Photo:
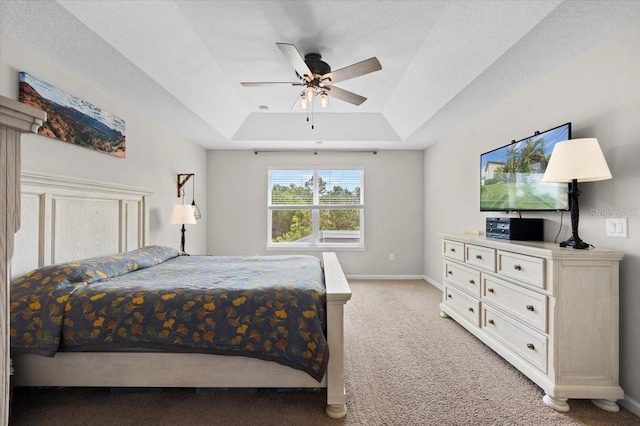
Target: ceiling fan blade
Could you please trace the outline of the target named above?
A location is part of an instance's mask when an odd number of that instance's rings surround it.
[[[321,81],[324,82],[328,78],[327,84],[332,84],[343,81],[380,70],[382,69],[381,65],[376,57],[370,58],[352,65],[333,71],[322,76]]]
[[[330,96],[349,103],[353,104],[357,106],[363,103],[367,98],[346,90],[333,86],[328,86],[323,89],[330,91],[329,92]]]
[[[275,43],[278,47],[285,56],[289,62],[294,68],[298,74],[308,81],[313,80],[313,74],[304,60],[303,56],[299,52],[295,46],[295,45],[287,43]]]
[[[303,84],[299,82],[241,82],[241,85],[245,87],[269,86],[272,85],[284,85],[299,86],[303,86]]]

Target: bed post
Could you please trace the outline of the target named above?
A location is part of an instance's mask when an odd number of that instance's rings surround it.
[[[20,154],[20,139],[22,133],[30,132],[37,133],[39,128],[46,119],[46,113],[42,111],[9,98],[0,95],[0,167],[3,171],[0,175],[0,199],[3,205],[0,211],[0,424],[7,424],[9,419],[10,375],[9,340],[8,334],[9,324],[9,299],[8,292],[10,276],[10,265],[14,250],[14,234],[20,229],[20,193],[20,175],[21,171]]]
[[[326,287],[327,319],[327,337],[329,348],[329,358],[326,376],[327,380],[327,404],[326,413],[333,418],[341,418],[345,416],[347,411],[346,406],[345,378],[344,373],[344,306],[351,297],[351,291],[345,276],[338,261],[336,254],[332,252],[325,252],[323,256],[323,261]]]

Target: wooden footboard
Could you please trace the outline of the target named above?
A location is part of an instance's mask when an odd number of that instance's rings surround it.
[[[346,398],[344,368],[344,306],[351,297],[351,291],[345,276],[339,263],[336,254],[332,252],[323,253],[323,260],[327,297],[327,335],[330,354],[326,376],[327,384],[327,414],[334,418],[340,418],[346,415]]]

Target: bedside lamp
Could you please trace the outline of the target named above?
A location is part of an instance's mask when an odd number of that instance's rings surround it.
[[[197,224],[196,219],[194,215],[194,211],[191,204],[181,204],[179,205],[175,205],[173,211],[170,222],[172,224],[182,224],[181,233],[181,243],[180,248],[181,252],[185,252],[185,224]]]
[[[565,241],[560,243],[561,247],[572,247],[576,249],[587,249],[590,245],[582,241],[578,234],[579,211],[578,200],[578,182],[585,182],[605,180],[613,178],[611,174],[597,139],[592,137],[583,139],[574,139],[557,143],[554,148],[542,180],[544,182],[570,182],[569,201],[572,230],[572,237]]]

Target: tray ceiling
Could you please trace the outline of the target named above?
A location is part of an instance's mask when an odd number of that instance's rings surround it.
[[[322,145],[322,149],[424,149],[522,87],[620,28],[624,23],[640,16],[640,2],[610,1],[316,1],[59,1],[2,1],[0,30],[103,89],[175,128],[178,133],[208,149],[310,149]],[[241,87],[240,81],[296,81],[295,72],[275,44],[280,42],[294,43],[302,54],[319,52],[334,70],[376,55],[383,69],[336,85],[369,98],[359,107],[332,98],[327,109],[314,108],[312,131],[306,112],[293,105],[301,89],[297,87]]]

